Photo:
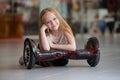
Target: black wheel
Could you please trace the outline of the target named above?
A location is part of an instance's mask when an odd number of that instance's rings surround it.
[[[87,60],[88,63],[91,67],[95,67],[99,62],[100,58],[100,51],[98,49],[96,56],[95,54],[92,58],[88,59]]]
[[[99,43],[98,39],[96,37],[92,37],[90,38],[89,38],[86,44],[85,49],[89,51],[93,51],[93,53],[89,59],[87,59],[88,64],[92,67],[94,67],[99,63],[100,57]]]
[[[91,50],[96,47],[99,48],[99,42],[97,38],[96,37],[92,37],[90,38],[89,38],[85,46],[86,51],[87,50]]]
[[[68,59],[64,59],[60,58],[62,59],[57,59],[53,61],[52,62],[54,66],[66,66],[68,64],[69,60]]]
[[[24,43],[24,46],[23,55],[25,67],[28,69],[32,69],[34,67],[35,63],[35,58],[32,48],[30,41],[31,40],[27,38]]]

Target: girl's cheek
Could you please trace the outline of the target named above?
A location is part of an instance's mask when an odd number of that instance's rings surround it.
[[[50,30],[51,26],[51,25],[47,25],[47,26]]]
[[[48,26],[50,26],[50,23],[45,24]]]
[[[59,20],[55,21],[59,24],[60,24]]]

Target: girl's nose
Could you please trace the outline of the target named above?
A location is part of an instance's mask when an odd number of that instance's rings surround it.
[[[53,21],[51,21],[51,24],[54,25],[56,23]]]

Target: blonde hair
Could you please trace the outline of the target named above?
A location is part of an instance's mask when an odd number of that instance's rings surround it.
[[[45,13],[50,12],[54,14],[58,19],[60,23],[59,29],[57,30],[61,31],[65,31],[71,34],[72,36],[73,34],[73,33],[69,25],[68,24],[62,17],[56,9],[52,8],[46,8],[42,10],[39,16],[39,30],[44,23],[43,17]]]

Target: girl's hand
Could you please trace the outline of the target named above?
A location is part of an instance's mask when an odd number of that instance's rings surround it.
[[[44,24],[43,24],[40,30],[43,31],[45,31],[49,28]]]
[[[40,29],[39,35],[41,46],[43,50],[48,51],[50,50],[50,46],[48,41],[47,38],[46,32],[48,28],[45,24],[43,24]]]

